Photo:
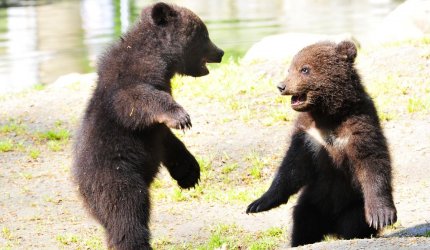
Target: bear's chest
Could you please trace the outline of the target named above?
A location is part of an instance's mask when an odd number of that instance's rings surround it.
[[[326,152],[336,166],[340,166],[345,159],[346,155],[346,148],[350,141],[350,135],[346,134],[339,134],[335,131],[323,130],[318,129],[314,127],[311,127],[306,130],[306,143],[309,150],[313,153],[315,160],[319,157],[321,153]]]

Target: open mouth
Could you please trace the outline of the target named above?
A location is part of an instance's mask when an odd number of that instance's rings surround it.
[[[201,63],[200,61],[200,66],[201,72],[205,74],[209,73],[209,71],[206,65],[206,63],[211,62],[206,58],[202,58]]]
[[[301,94],[297,95],[292,95],[291,99],[291,103],[292,107],[298,107],[302,105],[306,102],[307,96],[306,94]]]
[[[222,59],[222,57],[224,53],[221,50],[221,52],[215,55],[216,54],[212,54],[206,55],[207,56],[201,58],[199,66],[199,76],[201,76],[209,74],[209,71],[207,67],[207,63],[220,63]]]
[[[206,64],[209,63],[219,63],[219,60],[212,60],[214,59],[204,57],[204,58],[201,59],[201,68],[206,68]]]

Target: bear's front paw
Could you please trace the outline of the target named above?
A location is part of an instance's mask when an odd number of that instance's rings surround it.
[[[183,108],[178,106],[172,111],[168,114],[164,114],[161,119],[161,122],[166,124],[168,127],[176,129],[181,129],[181,130],[185,129],[189,129],[192,127],[191,120],[189,115]]]
[[[184,171],[179,178],[176,178],[178,184],[181,188],[188,189],[194,187],[198,183],[200,176],[200,168],[196,160],[190,158],[189,162],[186,163],[182,166]]]
[[[394,206],[395,205],[387,205],[381,203],[383,202],[369,202],[369,203],[365,205],[365,214],[366,220],[370,227],[372,227],[376,229],[381,229],[386,226],[394,224],[397,220],[396,210]]]
[[[276,198],[271,196],[266,193],[261,197],[250,204],[247,208],[246,213],[256,213],[270,210],[271,209],[280,205]]]

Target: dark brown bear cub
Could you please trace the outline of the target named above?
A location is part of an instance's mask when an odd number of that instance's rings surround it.
[[[322,42],[303,48],[293,59],[286,80],[277,86],[283,95],[291,95],[291,107],[300,113],[295,124],[289,148],[268,191],[248,206],[247,213],[254,213],[266,211],[287,202],[290,196],[303,189],[293,214],[292,246],[296,246],[314,243],[322,240],[325,235],[332,234],[348,239],[369,237],[376,234],[384,226],[393,224],[396,220],[396,209],[393,202],[391,181],[392,177],[390,159],[386,141],[382,131],[374,104],[362,86],[360,78],[354,66],[357,50],[352,42],[344,41],[338,44]]]
[[[193,13],[187,9],[162,3],[158,3],[150,7],[143,9],[140,20],[125,34],[120,41],[112,45],[100,60],[98,72],[99,78],[96,88],[86,110],[75,145],[73,173],[83,199],[90,213],[99,221],[106,231],[109,247],[116,249],[150,249],[150,232],[148,226],[150,214],[150,202],[149,187],[159,169],[160,164],[164,165],[182,189],[196,186],[200,176],[200,170],[197,161],[180,140],[168,128],[183,129],[191,127],[190,115],[172,98],[170,81],[175,73],[194,76],[202,76],[209,73],[205,63],[220,62],[224,53],[210,41],[206,25]]]

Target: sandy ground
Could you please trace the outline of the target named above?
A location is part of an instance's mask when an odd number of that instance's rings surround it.
[[[72,137],[93,86],[94,75],[78,76],[81,81],[78,85],[72,79],[76,76],[71,76],[41,91],[32,91],[0,98],[0,125],[5,124],[12,119],[21,121],[27,128],[27,135],[0,134],[2,140],[9,138],[23,141],[20,149],[9,152],[0,153],[0,223],[2,230],[0,237],[0,247],[6,249],[42,249],[75,248],[73,244],[60,244],[63,235],[80,235],[89,242],[92,236],[100,237],[102,231],[95,221],[84,211],[70,179],[71,150],[68,142],[63,150],[52,152],[45,144],[40,143],[41,152],[37,159],[31,158],[26,147],[34,147],[28,143],[33,132],[53,128],[58,120],[63,122],[61,126],[71,130]],[[324,242],[303,247],[307,249],[363,249],[367,248],[380,249],[430,249],[430,237],[410,237],[428,234],[430,227],[430,116],[422,114],[403,114],[394,120],[382,123],[390,146],[393,161],[394,177],[394,196],[399,222],[396,227],[385,231],[382,238],[363,240]],[[222,223],[239,225],[249,232],[253,232],[275,226],[287,228],[288,233],[291,226],[291,212],[294,202],[268,212],[255,215],[245,215],[246,203],[226,203],[198,201],[194,202],[160,201],[154,200],[154,208],[151,227],[154,240],[167,239],[173,243],[196,241],[204,241],[210,234],[209,226]],[[227,151],[234,157],[228,158],[229,163],[239,161],[245,153],[251,150],[273,155],[278,161],[287,147],[291,123],[287,122],[270,126],[261,125],[258,121],[243,122],[236,119],[221,127],[218,122],[222,114],[217,114],[216,104],[206,103],[198,103],[194,100],[180,100],[193,117],[193,128],[184,135],[184,140],[192,152],[199,154],[210,152],[218,153]],[[362,62],[360,66],[370,72],[380,58],[373,57]],[[389,58],[395,59],[396,52],[386,52],[385,61]],[[288,236],[278,249],[288,248],[289,242]],[[272,173],[261,181],[270,184]],[[394,63],[395,67],[403,67],[408,64]],[[409,63],[409,71],[414,72],[415,68]],[[427,59],[427,79],[430,66]],[[410,53],[401,58],[407,61]]]

